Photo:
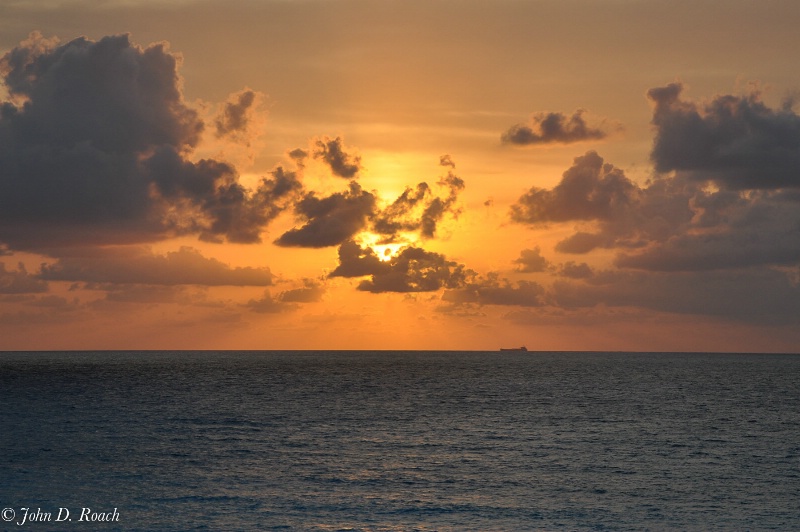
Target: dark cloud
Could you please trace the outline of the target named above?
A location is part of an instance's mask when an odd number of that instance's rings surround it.
[[[255,191],[248,191],[235,182],[219,187],[214,195],[208,198],[203,206],[204,211],[211,215],[211,223],[204,228],[200,236],[207,240],[218,240],[220,235],[225,235],[228,241],[243,243],[261,242],[260,234],[262,229],[289,206],[294,198],[300,193],[303,188],[296,172],[288,171],[279,166],[267,177],[262,177]]]
[[[562,253],[579,254],[583,254],[588,253],[593,250],[600,247],[606,247],[613,244],[613,239],[609,239],[606,235],[579,231],[557,243],[554,250]]]
[[[415,247],[406,247],[387,261],[380,261],[370,248],[362,248],[354,242],[346,242],[339,249],[339,265],[329,276],[352,277],[371,276],[371,279],[362,281],[357,289],[374,293],[387,292],[398,292],[403,293],[436,291],[442,288],[454,289],[463,286],[474,274],[462,265],[448,260],[443,255]]]
[[[690,271],[743,268],[762,265],[784,266],[800,263],[800,194],[792,190],[745,191],[709,188],[683,174],[653,179],[643,188],[629,180],[622,171],[605,162],[593,151],[576,159],[575,163],[552,190],[533,188],[511,207],[511,217],[515,221],[536,226],[554,222],[574,222],[582,224],[576,232],[556,244],[555,251],[582,255],[598,248],[616,249],[620,252],[614,263],[619,267],[658,271]],[[590,222],[594,227],[589,231],[586,222]]]
[[[326,136],[321,139],[317,140],[315,144],[316,148],[313,154],[314,157],[322,160],[329,165],[334,175],[345,178],[352,178],[356,177],[361,168],[360,157],[349,155],[344,151],[342,139],[338,137],[331,139]]]
[[[272,297],[269,290],[265,290],[264,295],[258,299],[250,299],[244,306],[254,312],[261,313],[280,313],[294,308],[293,306],[284,303],[279,300]]]
[[[246,132],[252,118],[260,94],[250,89],[246,89],[235,95],[229,101],[225,103],[219,115],[215,121],[216,134],[218,137],[229,136],[235,137],[239,134]]]
[[[534,226],[543,226],[559,222],[592,222],[597,230],[593,232],[582,229],[558,243],[555,250],[565,253],[587,253],[597,248],[640,248],[654,241],[663,241],[680,232],[690,223],[695,215],[692,205],[693,199],[703,192],[699,186],[684,179],[667,178],[654,180],[644,189],[627,178],[622,170],[603,160],[596,152],[590,151],[576,158],[572,167],[565,171],[560,182],[551,190],[533,187],[511,207],[510,216],[513,221]]]
[[[437,182],[440,189],[447,191],[445,196],[434,195],[430,186],[425,182],[419,183],[415,189],[408,188],[391,204],[373,216],[372,230],[383,236],[386,241],[393,241],[399,232],[419,232],[423,238],[434,238],[439,223],[448,213],[455,218],[460,214],[460,210],[457,206],[458,195],[465,187],[464,180],[450,172]]]
[[[296,148],[288,152],[288,156],[293,160],[294,160],[296,164],[302,166],[305,160],[309,155],[308,151],[304,150],[300,148]]]
[[[734,189],[770,189],[800,186],[800,117],[791,109],[791,101],[779,109],[770,108],[761,99],[761,95],[756,88],[741,96],[721,95],[703,104],[681,99],[682,83],[673,83],[664,87],[654,88],[647,92],[655,107],[652,122],[657,131],[651,157],[659,172],[675,171],[686,172],[692,179],[713,181],[722,187]]]
[[[532,307],[537,307],[545,304],[545,290],[540,284],[529,281],[520,281],[515,285],[505,280],[501,282],[491,282],[478,287],[476,289],[478,296],[478,302],[482,304],[505,305]]]
[[[278,298],[281,302],[288,303],[307,303],[321,301],[326,291],[324,286],[315,280],[308,279],[304,281],[304,287],[288,290],[281,292]]]
[[[348,278],[374,275],[378,275],[388,272],[390,268],[389,264],[380,260],[379,258],[370,247],[363,248],[353,241],[346,241],[339,246],[338,253],[339,265],[330,273],[330,277],[344,277]]]
[[[235,167],[213,160],[191,161],[189,157],[205,128],[196,111],[184,103],[178,71],[179,61],[163,42],[143,48],[131,43],[128,35],[109,36],[95,42],[84,37],[59,45],[35,34],[0,58],[0,74],[11,99],[0,103],[0,231],[0,239],[12,249],[43,249],[47,246],[150,241],[187,231],[240,242],[255,242],[275,207],[263,202],[269,195],[259,191],[256,198],[239,184]],[[232,117],[226,127],[236,126]]]
[[[558,270],[558,275],[564,277],[575,279],[587,279],[593,276],[594,272],[590,266],[586,263],[578,263],[571,261],[561,264]]]
[[[546,289],[538,283],[524,280],[514,283],[495,274],[490,274],[484,278],[473,276],[461,286],[445,291],[442,297],[444,302],[456,305],[470,304],[511,306],[538,307],[546,304]]]
[[[565,172],[559,184],[551,190],[533,187],[511,207],[511,217],[514,221],[531,225],[578,220],[609,220],[620,217],[636,200],[639,190],[637,186],[625,176],[622,170],[605,162],[595,151],[589,151],[584,155],[575,158],[573,166]]]
[[[456,166],[452,158],[449,154],[445,154],[441,156],[440,157],[440,163],[439,161],[440,166],[451,167],[449,168],[455,169]]]
[[[169,252],[164,255],[155,255],[145,249],[98,250],[76,256],[59,258],[55,263],[42,265],[39,275],[41,279],[57,281],[79,281],[93,283],[167,285],[179,285],[192,284],[210,286],[230,285],[235,286],[266,286],[272,284],[273,276],[267,268],[238,267],[233,268],[215,259],[203,257],[198,250],[183,246],[179,251]]]
[[[0,294],[19,294],[40,293],[48,291],[47,283],[33,276],[28,274],[23,264],[19,264],[17,270],[7,270],[5,263],[0,262]]]
[[[282,291],[277,297],[273,297],[268,289],[264,293],[261,298],[249,300],[244,306],[254,312],[269,314],[275,314],[290,311],[299,308],[298,303],[310,303],[320,301],[325,293],[325,287],[317,281],[308,279],[304,281],[304,287]]]
[[[533,249],[526,249],[521,251],[519,258],[513,262],[518,265],[518,271],[524,273],[545,272],[551,265],[550,263],[546,258],[541,255],[541,250],[538,246]]]
[[[713,193],[704,193],[696,195],[692,204],[696,212],[695,220],[681,232],[664,241],[649,246],[638,252],[620,254],[615,262],[616,266],[656,271],[694,271],[744,268],[765,265],[790,265],[800,263],[800,200],[792,195],[778,192],[764,191],[743,194],[721,191]]]
[[[754,323],[780,325],[800,322],[800,287],[782,272],[765,268],[756,270],[713,272],[663,273],[620,271],[599,272],[585,281],[558,281],[553,285],[552,298],[560,306],[567,308],[582,308],[603,305],[611,307],[636,307],[671,313],[708,315]]]
[[[374,195],[362,189],[355,181],[351,181],[348,191],[336,193],[323,198],[318,198],[313,191],[307,193],[295,203],[294,209],[299,218],[306,223],[301,227],[289,230],[276,240],[275,244],[288,247],[306,247],[317,248],[338,245],[348,240],[367,226],[369,218],[374,214],[376,207],[376,199]]]
[[[518,145],[531,145],[553,143],[561,143],[565,144],[589,140],[596,140],[604,138],[609,134],[600,127],[592,127],[587,124],[583,117],[585,110],[578,109],[569,117],[559,112],[537,113],[531,116],[529,124],[516,124],[501,135],[502,143]]]
[[[466,270],[464,266],[452,261],[448,261],[443,255],[414,247],[403,248],[399,254],[388,261],[388,269],[384,271],[373,274],[371,279],[363,281],[359,284],[358,289],[375,293],[384,292],[425,292],[434,291],[444,288],[456,288],[466,283],[472,272]]]

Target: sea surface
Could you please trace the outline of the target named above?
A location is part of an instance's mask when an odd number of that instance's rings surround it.
[[[800,355],[579,353],[393,352],[183,352],[0,352],[0,530],[417,530],[421,531],[624,530],[800,530]],[[79,521],[83,512],[110,522]]]

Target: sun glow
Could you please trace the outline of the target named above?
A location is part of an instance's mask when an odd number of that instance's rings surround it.
[[[376,255],[381,261],[386,262],[390,261],[394,257],[396,257],[403,248],[408,246],[408,242],[393,242],[389,243],[382,241],[382,236],[369,232],[360,234],[356,240],[359,245],[363,248],[370,247]]]

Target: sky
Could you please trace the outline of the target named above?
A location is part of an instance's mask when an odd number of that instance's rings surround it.
[[[0,350],[127,349],[493,349],[524,345],[531,350],[799,352],[800,337],[800,77],[795,55],[800,46],[800,4],[792,0],[743,1],[559,0],[6,0],[0,4]]]

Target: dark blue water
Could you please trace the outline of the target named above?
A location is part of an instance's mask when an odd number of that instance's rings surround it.
[[[520,530],[800,529],[800,355],[396,352],[115,352],[111,353],[0,353],[0,507],[14,511],[14,519],[0,523],[7,530],[85,530],[101,528],[136,530]],[[77,521],[84,507],[100,514],[117,510],[117,520],[99,525]],[[27,508],[46,520],[19,525]],[[72,522],[54,522],[61,507],[69,509]]]

